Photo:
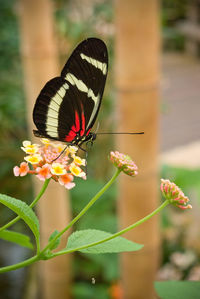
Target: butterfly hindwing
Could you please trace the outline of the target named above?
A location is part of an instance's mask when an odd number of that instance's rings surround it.
[[[61,77],[56,77],[47,82],[41,91],[38,97],[34,107],[33,114],[33,119],[38,131],[33,132],[37,135],[54,139],[59,140],[59,135],[58,128],[59,122],[60,106],[64,99],[67,90],[69,86],[67,84]],[[69,107],[69,113],[71,112],[73,116],[73,110],[70,111],[70,105]],[[67,133],[67,129],[66,131],[65,133]]]
[[[62,141],[72,142],[79,136],[80,142],[82,137],[87,136],[96,119],[100,106],[106,80],[108,64],[108,60],[107,49],[103,41],[95,38],[89,38],[78,45],[68,60],[61,73],[61,77],[57,77],[49,81],[40,92],[35,105],[33,113],[33,120],[38,130],[34,134]]]

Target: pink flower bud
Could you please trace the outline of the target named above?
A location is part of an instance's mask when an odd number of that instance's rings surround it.
[[[168,200],[170,201],[170,203],[182,209],[191,209],[192,207],[189,203],[188,205],[189,199],[188,197],[184,195],[183,191],[174,183],[169,181],[170,180],[161,179],[161,183],[160,188],[164,197]]]
[[[110,152],[110,159],[113,164],[120,170],[124,172],[126,174],[133,177],[134,175],[135,177],[138,173],[138,169],[137,165],[133,162],[129,156],[118,152],[119,151],[114,151],[116,152]]]

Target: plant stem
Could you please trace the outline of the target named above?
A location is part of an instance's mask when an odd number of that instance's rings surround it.
[[[0,268],[0,273],[2,273],[18,269],[29,265],[39,260],[40,258],[36,255],[22,262],[12,265]]]
[[[72,226],[75,222],[79,220],[81,216],[83,216],[90,207],[95,203],[97,199],[101,197],[103,194],[111,185],[115,180],[120,173],[122,171],[118,170],[116,172],[108,183],[98,192],[82,210],[56,237],[38,254],[22,262],[12,265],[0,268],[0,273],[2,273],[18,269],[29,265],[37,261],[41,260],[41,255],[48,249],[53,245],[57,238],[58,238]],[[58,252],[52,254],[51,256],[47,257],[47,259],[50,259],[57,256],[88,248],[94,246],[98,245],[105,242],[115,238],[125,233],[141,224],[146,221],[166,207],[170,202],[169,200],[165,200],[165,202],[151,213],[135,223],[116,233],[109,237],[102,239],[102,240],[85,245],[69,250],[62,250]],[[33,207],[37,202],[40,198],[48,186],[49,180],[46,180],[40,192],[34,201],[31,203],[30,207]],[[18,220],[16,216],[14,224],[17,220]]]
[[[62,250],[53,254],[51,258],[68,253],[74,252],[75,251],[79,251],[90,247],[95,246],[110,240],[115,238],[121,235],[138,226],[146,221],[166,207],[170,202],[169,200],[165,200],[165,202],[160,205],[162,206],[160,206],[151,213],[138,221],[135,223],[116,233],[109,237],[103,239],[99,241],[91,243],[91,244],[84,245],[80,247],[69,250]]]
[[[37,203],[38,201],[44,193],[49,183],[50,179],[49,179],[45,180],[45,181],[39,193],[34,200],[29,206],[29,207],[33,208]],[[18,216],[16,217],[12,220],[0,228],[0,232],[5,229],[16,223],[16,222],[22,217]]]
[[[108,183],[93,197],[90,201],[81,211],[66,227],[51,240],[52,241],[48,243],[48,245],[39,253],[42,254],[48,249],[51,248],[51,247],[57,239],[61,236],[75,223],[81,218],[94,203],[101,197],[104,193],[112,184],[116,179],[120,173],[122,171],[118,169],[116,171]]]

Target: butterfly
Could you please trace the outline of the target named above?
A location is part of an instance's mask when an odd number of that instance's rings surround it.
[[[104,42],[97,38],[88,38],[80,43],[74,50],[61,71],[61,75],[48,81],[41,91],[36,101],[33,111],[33,120],[38,130],[33,130],[34,135],[38,137],[43,137],[71,144],[80,147],[85,142],[92,141],[96,138],[96,134],[91,131],[97,117],[101,105],[108,69],[108,53],[107,48]]]

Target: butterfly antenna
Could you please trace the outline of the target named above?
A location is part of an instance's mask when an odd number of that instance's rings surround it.
[[[111,134],[114,135],[118,134],[133,135],[140,135],[145,133],[143,132],[98,132],[99,127],[99,123],[98,121],[96,129],[94,133],[97,135],[107,135]]]
[[[122,134],[125,135],[140,135],[145,133],[143,132],[99,132],[95,134],[98,135],[105,135],[103,134],[118,135]]]
[[[87,162],[88,152],[86,150],[85,152],[85,159],[86,163],[85,167],[86,177],[88,173]]]

